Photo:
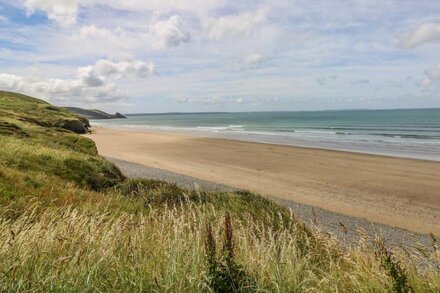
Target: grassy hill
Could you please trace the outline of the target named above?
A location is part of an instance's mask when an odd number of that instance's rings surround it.
[[[2,120],[2,124],[0,130],[3,133],[14,132],[12,128],[19,127],[24,123],[28,125],[36,125],[42,127],[55,127],[73,131],[77,133],[86,133],[87,129],[90,125],[87,119],[79,115],[73,115],[68,111],[51,105],[41,100],[15,93],[0,91],[1,106],[0,111],[0,116]],[[7,123],[13,123],[16,126],[12,126]]]
[[[62,291],[85,292],[99,291],[194,292],[394,292],[438,292],[440,288],[440,266],[437,255],[430,256],[434,265],[429,264],[421,270],[409,258],[386,249],[379,240],[374,246],[365,241],[350,249],[342,249],[336,240],[322,232],[309,230],[286,209],[265,198],[245,191],[224,193],[182,189],[172,184],[151,180],[126,180],[118,169],[99,155],[93,142],[85,136],[78,135],[88,128],[88,120],[37,99],[9,92],[0,92],[0,292],[55,292]]]
[[[74,107],[66,107],[62,108],[65,109],[69,111],[83,116],[89,119],[111,119],[122,118],[126,118],[126,117],[119,113],[117,113],[113,115],[99,110],[93,109],[85,109]]]

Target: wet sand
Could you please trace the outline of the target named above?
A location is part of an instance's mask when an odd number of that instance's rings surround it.
[[[101,155],[165,170],[236,188],[249,190],[273,197],[313,206],[335,212],[405,229],[419,233],[433,233],[440,236],[440,162],[418,160],[326,150],[246,142],[221,139],[193,137],[186,135],[163,133],[155,133],[98,127],[90,137],[95,141]]]

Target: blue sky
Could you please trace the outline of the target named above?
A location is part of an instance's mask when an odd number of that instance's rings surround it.
[[[315,110],[331,109],[440,107],[440,1],[318,1],[277,0],[269,1],[188,0],[135,0],[127,1],[105,0],[24,0],[12,1],[0,0],[0,90],[17,91],[45,99],[57,105],[68,105],[122,112],[220,111]]]

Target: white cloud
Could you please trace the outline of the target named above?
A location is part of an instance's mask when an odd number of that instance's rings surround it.
[[[144,78],[156,74],[155,64],[151,62],[147,63],[139,60],[124,61],[118,62],[114,62],[107,60],[98,60],[93,67],[93,71],[97,76],[101,76],[102,78],[106,78],[111,76],[117,79],[129,77]]]
[[[139,12],[151,11],[155,11],[163,13],[172,13],[176,11],[181,11],[196,14],[206,14],[214,10],[224,6],[227,1],[225,0],[128,0],[124,1],[118,0],[94,0],[96,3],[105,5],[117,9]]]
[[[82,83],[83,84],[90,87],[97,87],[102,86],[105,82],[104,78],[101,77],[97,75],[93,67],[92,66],[89,66],[85,67],[80,67],[78,70],[79,81],[80,79]]]
[[[430,22],[428,23],[424,23],[416,28],[415,30],[408,32],[402,33],[399,37],[399,46],[406,48],[413,48],[426,43],[440,43],[440,23],[434,23]]]
[[[3,90],[19,92],[39,97],[52,101],[86,102],[93,102],[98,101],[102,102],[119,100],[123,97],[115,84],[111,83],[98,86],[90,86],[80,79],[50,79],[39,81],[11,74],[4,74],[0,74],[0,89]]]
[[[169,19],[165,21],[161,21],[155,24],[150,27],[150,31],[158,40],[160,47],[174,47],[187,42],[190,40],[190,33],[186,29],[184,23],[181,18],[177,15],[172,15]]]
[[[37,11],[42,11],[46,13],[49,19],[58,23],[63,26],[73,25],[77,20],[77,16],[80,4],[84,2],[80,0],[24,0],[23,4],[27,11],[29,15],[33,14]]]
[[[440,64],[437,64],[433,69],[427,70],[426,69],[425,74],[426,78],[422,81],[422,86],[429,86],[433,84],[440,84]]]
[[[259,24],[263,23],[266,19],[267,13],[267,9],[259,9],[255,11],[248,12],[232,15],[228,15],[217,18],[207,18],[203,20],[203,24],[205,28],[208,38],[215,40],[221,39],[225,37],[233,37],[242,36],[247,34],[253,31]]]
[[[78,79],[82,81],[83,84],[89,87],[98,87],[104,85],[108,78],[118,79],[130,77],[139,78],[144,78],[156,74],[155,64],[151,62],[147,63],[139,60],[135,60],[116,62],[104,59],[98,61],[92,66],[82,67],[78,68]]]
[[[38,96],[42,96],[47,98],[56,97],[58,98],[79,96],[83,94],[87,94],[87,89],[86,85],[82,84],[80,80],[73,80],[53,79],[49,79],[45,81],[39,81],[35,82],[29,81],[26,86],[33,92],[35,92]],[[28,89],[23,89],[26,91]]]
[[[256,65],[260,64],[265,61],[265,59],[263,55],[256,53],[248,55],[247,55],[244,59],[245,64],[252,65]]]
[[[4,90],[21,92],[55,101],[69,101],[70,98],[76,98],[71,102],[79,102],[114,101],[122,99],[123,96],[113,80],[130,77],[137,78],[145,78],[155,73],[154,64],[137,60],[114,62],[107,60],[100,60],[92,66],[87,66],[78,68],[77,79],[57,79],[52,78],[45,80],[36,80],[16,75],[3,73],[0,74],[0,89]]]
[[[23,78],[15,75],[10,74],[0,73],[0,89],[13,90],[21,90],[25,84]]]
[[[90,26],[85,26],[81,28],[79,34],[81,38],[88,39],[105,38],[112,37],[113,33],[109,30],[101,28],[96,27],[98,26],[92,25],[88,25]]]
[[[161,49],[179,46],[190,41],[191,37],[190,33],[187,29],[184,22],[179,15],[174,15],[163,21],[153,22],[150,26],[146,20],[144,24],[136,29],[127,30],[118,26],[116,29],[110,29],[99,27],[95,25],[84,26],[76,33],[72,36],[78,38],[78,41],[82,40],[93,47],[98,43],[101,50],[107,50],[114,51],[118,49],[122,51],[133,50],[139,49],[144,51],[146,46],[155,49]]]

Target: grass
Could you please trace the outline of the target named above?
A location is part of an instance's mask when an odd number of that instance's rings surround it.
[[[182,189],[173,184],[152,180],[126,180],[116,167],[99,156],[92,141],[65,128],[65,121],[87,122],[82,118],[35,99],[17,94],[0,92],[0,292],[98,292],[102,291],[191,292],[440,292],[440,266],[438,252],[430,257],[432,261],[423,270],[401,255],[388,249],[378,240],[376,246],[365,240],[350,249],[342,249],[337,240],[322,232],[308,229],[287,209],[263,197],[245,191],[224,193]]]

